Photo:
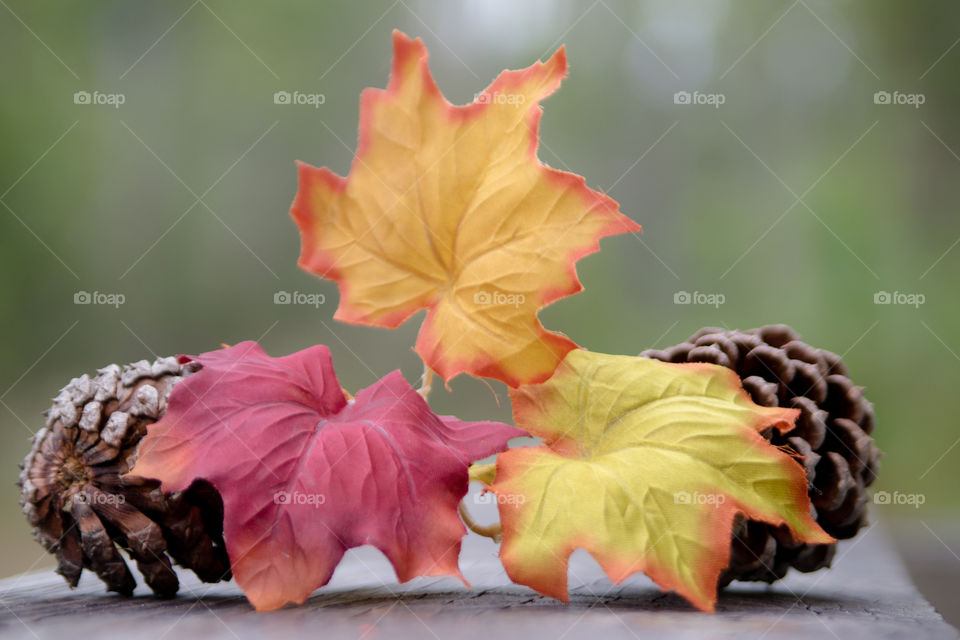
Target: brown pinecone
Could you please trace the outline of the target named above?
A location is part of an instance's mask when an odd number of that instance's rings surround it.
[[[130,596],[137,583],[117,547],[125,549],[136,563],[146,582],[157,595],[171,597],[180,586],[170,560],[193,571],[206,583],[230,579],[229,563],[222,536],[223,505],[219,495],[210,484],[196,483],[186,491],[164,495],[157,481],[125,475],[135,462],[138,444],[149,426],[163,415],[171,390],[177,382],[194,371],[189,364],[181,366],[176,358],[171,357],[119,366],[112,364],[98,371],[97,377],[77,377],[61,390],[46,414],[46,426],[33,437],[33,448],[24,461],[18,484],[21,488],[23,509],[38,541],[59,560],[58,571],[72,588],[78,584],[83,567],[93,570],[107,585],[108,590]]]
[[[730,331],[714,328],[701,329],[685,342],[663,351],[644,351],[641,356],[669,362],[709,362],[732,368],[741,378],[745,389],[759,405],[799,408],[801,412],[795,429],[782,435],[769,428],[763,435],[798,458],[805,467],[813,515],[824,530],[837,539],[852,538],[866,522],[867,487],[875,480],[880,454],[871,436],[874,426],[873,407],[848,377],[848,372],[839,355],[804,344],[792,329],[784,325],[772,325],[746,331]],[[722,587],[733,580],[773,582],[783,577],[791,566],[803,572],[810,572],[830,565],[837,545],[795,544],[785,527],[776,527],[739,517],[734,527],[730,566],[720,578]]]

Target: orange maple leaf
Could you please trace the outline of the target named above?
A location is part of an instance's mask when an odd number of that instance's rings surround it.
[[[301,231],[300,267],[337,282],[342,295],[335,319],[346,322],[394,328],[421,309],[429,310],[414,347],[426,364],[446,380],[463,373],[499,379],[512,386],[545,381],[575,344],[564,335],[544,330],[536,315],[541,307],[582,290],[575,268],[576,260],[599,249],[599,238],[641,229],[619,211],[616,201],[587,187],[582,177],[548,167],[537,159],[540,101],[557,89],[568,68],[563,47],[548,60],[520,71],[505,71],[469,105],[454,106],[445,99],[432,79],[423,42],[395,31],[392,73],[387,90],[368,89],[361,95],[359,143],[348,178],[301,163],[299,167],[299,187],[291,212]]]

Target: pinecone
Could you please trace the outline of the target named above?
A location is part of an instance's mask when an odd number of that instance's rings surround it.
[[[732,368],[741,378],[745,389],[759,405],[799,408],[801,412],[796,428],[783,436],[770,428],[762,434],[774,444],[793,454],[805,467],[813,515],[824,530],[837,539],[852,538],[866,522],[867,487],[875,480],[880,454],[871,436],[874,426],[873,407],[848,377],[848,372],[840,357],[833,353],[807,346],[792,329],[784,325],[772,325],[746,331],[730,331],[714,328],[701,329],[685,342],[663,351],[649,350],[639,355],[668,362],[709,362]],[[723,587],[733,580],[773,582],[783,577],[791,566],[803,572],[815,571],[830,564],[835,553],[836,544],[820,545],[795,544],[785,527],[776,527],[739,517],[734,526],[730,566],[720,578]]]
[[[231,579],[222,533],[223,508],[219,493],[209,484],[195,483],[187,491],[165,495],[156,480],[125,475],[135,462],[138,443],[146,433],[147,426],[163,416],[173,385],[194,370],[190,364],[181,366],[173,356],[151,363],[144,360],[122,367],[112,364],[98,371],[97,377],[77,377],[61,390],[46,414],[46,427],[33,436],[33,448],[24,461],[18,483],[22,493],[21,504],[38,542],[58,557],[58,571],[72,588],[78,584],[83,567],[93,570],[107,585],[108,590],[131,595],[137,583],[117,547],[125,549],[136,563],[146,583],[159,596],[172,597],[180,586],[170,560],[195,572],[205,583]]]

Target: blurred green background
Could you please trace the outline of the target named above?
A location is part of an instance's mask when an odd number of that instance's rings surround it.
[[[546,163],[585,175],[589,185],[608,191],[645,230],[640,238],[611,238],[578,268],[586,290],[541,312],[543,323],[595,351],[630,354],[679,342],[703,325],[746,328],[774,322],[790,323],[812,344],[840,352],[878,410],[877,438],[885,453],[879,488],[925,495],[925,505],[894,512],[928,524],[911,543],[939,547],[936,523],[955,520],[960,449],[950,390],[960,387],[959,216],[960,5],[954,2],[728,2],[515,0],[356,2],[18,2],[6,0],[0,8],[0,136],[0,262],[3,274],[0,462],[7,471],[0,493],[0,572],[8,574],[49,565],[18,512],[15,471],[50,399],[70,378],[111,362],[123,363],[160,354],[194,353],[252,338],[278,356],[320,342],[330,346],[344,387],[355,391],[397,367],[413,382],[422,370],[412,347],[422,314],[395,332],[333,323],[338,290],[296,268],[299,238],[287,211],[296,189],[295,159],[347,172],[355,143],[359,92],[387,84],[393,27],[426,40],[436,80],[452,102],[467,103],[503,69],[524,67],[566,44],[571,73],[559,92],[545,102],[540,156]],[[510,417],[504,387],[459,377],[432,399],[437,410],[470,419]],[[277,291],[325,294],[321,307],[273,304]],[[123,294],[123,306],[73,304],[78,291]],[[276,91],[323,94],[321,106],[274,104]],[[679,291],[723,294],[722,306],[673,304]],[[123,95],[123,105],[74,104],[77,91]],[[874,304],[881,291],[924,295],[923,305]],[[723,105],[675,103],[678,91],[723,95]],[[905,100],[924,104],[877,104],[877,91]]]

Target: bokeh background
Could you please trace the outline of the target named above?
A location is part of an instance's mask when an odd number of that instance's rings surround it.
[[[928,597],[946,603],[942,587],[960,575],[960,440],[953,395],[960,386],[960,215],[960,125],[960,5],[945,0],[920,3],[868,0],[751,2],[510,0],[261,3],[213,0],[58,3],[2,0],[0,9],[0,266],[2,270],[0,386],[0,468],[8,469],[0,493],[0,572],[5,575],[52,565],[32,539],[17,506],[16,469],[51,397],[72,377],[108,363],[204,350],[253,338],[277,356],[320,342],[330,346],[344,387],[355,390],[398,367],[413,382],[422,368],[411,349],[422,314],[394,332],[334,323],[337,287],[297,270],[298,234],[287,212],[296,189],[295,159],[347,172],[355,143],[359,92],[387,82],[394,27],[426,40],[435,77],[451,102],[466,103],[504,68],[521,68],[566,44],[571,71],[561,90],[545,102],[540,155],[546,163],[585,175],[589,185],[608,191],[645,230],[641,237],[613,237],[579,267],[586,291],[542,311],[542,322],[592,350],[629,354],[678,342],[703,325],[743,328],[789,322],[812,344],[841,353],[877,408],[879,444],[885,452],[879,489],[922,498],[922,505],[877,510],[896,535]],[[437,410],[470,419],[510,419],[505,388],[459,377],[432,398]],[[274,104],[276,91],[323,94],[318,106]],[[324,295],[320,306],[273,304],[279,291]],[[122,306],[74,304],[80,291],[124,295]],[[75,104],[77,91],[122,95],[123,105]],[[673,303],[681,291],[723,295],[723,305]],[[722,96],[722,105],[675,103],[678,91]],[[890,292],[893,304],[875,304],[878,292]]]

